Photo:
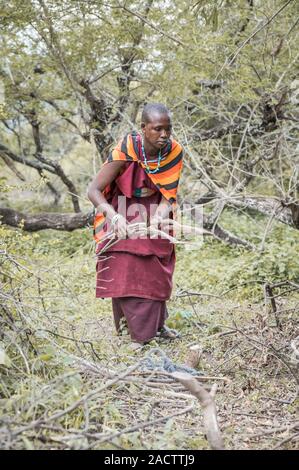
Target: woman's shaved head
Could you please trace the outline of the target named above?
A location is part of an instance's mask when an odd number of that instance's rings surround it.
[[[153,117],[159,115],[168,115],[170,118],[170,112],[166,106],[160,103],[149,103],[144,106],[142,113],[141,120],[141,121],[146,124],[150,122],[151,122]]]

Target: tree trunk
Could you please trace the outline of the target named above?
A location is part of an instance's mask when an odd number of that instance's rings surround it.
[[[66,231],[72,231],[76,229],[82,228],[90,224],[91,225],[93,221],[93,211],[86,213],[78,212],[80,213],[41,213],[34,215],[30,215],[16,211],[12,209],[4,208],[0,208],[0,218],[2,223],[15,227],[20,227],[27,231],[36,231],[48,229],[52,229]]]

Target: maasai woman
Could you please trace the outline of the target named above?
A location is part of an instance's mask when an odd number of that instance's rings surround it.
[[[175,262],[174,244],[166,238],[144,235],[145,228],[149,226],[163,229],[163,220],[172,218],[182,163],[182,146],[171,137],[171,120],[169,111],[163,104],[152,103],[145,106],[142,113],[141,133],[133,132],[126,135],[109,155],[107,160],[89,186],[88,197],[97,209],[94,226],[97,249],[97,271],[96,298],[111,298],[116,329],[120,331],[120,320],[125,318],[135,349],[158,335],[172,340],[178,334],[164,325],[167,315],[166,300],[170,299]]]

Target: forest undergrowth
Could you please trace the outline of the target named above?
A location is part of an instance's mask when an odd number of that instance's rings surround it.
[[[160,369],[145,369],[143,361],[157,351],[163,351],[171,362],[178,366],[187,365],[199,371],[195,380],[214,397],[221,436],[226,449],[298,449],[299,435],[298,404],[298,349],[298,314],[299,296],[296,267],[292,268],[293,241],[283,253],[287,255],[279,268],[264,254],[249,253],[244,249],[234,249],[214,240],[206,240],[199,251],[177,248],[177,262],[173,295],[168,304],[168,326],[180,330],[181,338],[170,343],[158,338],[139,351],[131,351],[129,335],[117,336],[114,330],[110,300],[95,299],[95,255],[88,231],[78,231],[71,234],[48,232],[32,235],[10,230],[1,226],[1,264],[0,403],[0,447],[7,449],[209,449],[211,444],[207,436],[201,403],[188,389],[168,373]],[[271,250],[279,243],[279,228],[277,228]],[[196,362],[191,354],[192,349],[197,351]],[[252,271],[253,258],[257,264],[256,271]]]

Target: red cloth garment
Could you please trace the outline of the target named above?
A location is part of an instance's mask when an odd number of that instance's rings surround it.
[[[150,340],[154,338],[158,330],[163,326],[168,314],[167,313],[166,302],[157,301],[134,297],[128,297],[124,298],[112,299],[113,312],[115,325],[117,332],[119,329],[119,325],[121,317],[125,317],[133,340],[142,343]]]
[[[175,262],[175,256],[174,245],[166,239],[153,239],[149,238],[126,239],[118,241],[110,247],[103,254],[98,256],[96,286],[96,297],[103,298],[131,297],[135,296],[155,300],[168,300],[171,294],[172,284],[172,278]],[[118,211],[118,196],[126,196],[127,213],[133,207],[134,213],[134,204],[139,204],[143,209],[145,217],[149,216],[151,204],[159,204],[162,196],[158,190],[151,196],[139,198],[132,195],[135,188],[146,187],[153,189],[153,184],[144,171],[137,163],[133,162],[127,164],[124,172],[115,181],[111,203],[115,210]],[[97,254],[109,241],[107,240],[97,245]],[[127,221],[138,221],[134,215],[127,215]]]
[[[130,297],[134,296],[148,299],[165,301],[170,298],[172,287],[172,278],[175,262],[175,258],[174,253],[167,257],[160,258],[154,255],[141,256],[126,252],[118,252],[108,253],[105,257],[97,262],[96,298],[107,298]]]

